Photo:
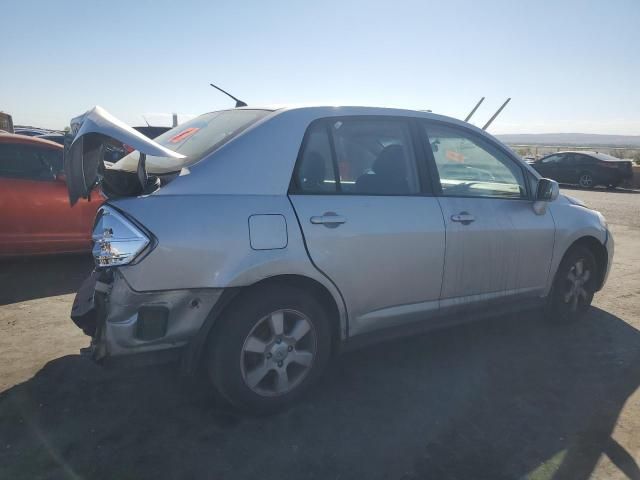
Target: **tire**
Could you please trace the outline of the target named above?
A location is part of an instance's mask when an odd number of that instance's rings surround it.
[[[594,188],[595,186],[593,175],[590,171],[585,171],[580,174],[578,183],[581,187],[586,188]]]
[[[218,391],[236,408],[256,414],[268,414],[281,410],[302,396],[317,380],[325,369],[331,356],[331,330],[326,310],[319,301],[302,289],[285,286],[270,285],[245,293],[221,317],[209,340],[208,370],[211,379]]]
[[[593,254],[589,249],[583,246],[574,246],[566,253],[557,270],[553,286],[548,299],[547,314],[550,319],[555,322],[565,323],[579,320],[586,313],[590,306],[596,289],[596,282],[598,271],[597,263]],[[582,263],[582,269],[578,268],[578,263]]]

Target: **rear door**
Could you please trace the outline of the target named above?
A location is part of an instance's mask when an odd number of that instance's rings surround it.
[[[523,167],[496,143],[470,130],[437,122],[424,122],[422,132],[427,151],[431,153],[432,169],[437,171],[439,182],[433,188],[438,191],[446,226],[446,256],[440,308],[443,313],[459,313],[483,308],[492,305],[517,301],[533,300],[543,294],[547,283],[554,242],[555,228],[550,212],[538,214],[533,210],[531,194]]]
[[[405,118],[373,117],[340,117],[313,122],[307,131],[292,180],[290,197],[302,229],[310,256],[315,265],[336,284],[342,294],[348,309],[350,335],[430,318],[437,313],[442,279],[445,242],[443,217],[437,199],[430,193],[429,183],[424,181],[424,164],[417,163],[410,122]]]

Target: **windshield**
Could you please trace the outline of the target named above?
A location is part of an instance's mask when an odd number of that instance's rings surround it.
[[[157,137],[154,141],[168,148],[185,156],[185,158],[179,159],[165,157],[147,156],[146,161],[146,169],[148,173],[157,174],[174,172],[197,162],[205,155],[218,148],[259,120],[272,112],[268,110],[236,109],[208,113],[197,117],[174,128]],[[108,168],[119,170],[136,171],[140,153],[136,150],[123,157]]]

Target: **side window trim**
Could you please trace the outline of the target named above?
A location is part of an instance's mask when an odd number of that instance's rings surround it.
[[[412,143],[415,154],[415,158],[419,184],[420,192],[422,196],[434,196],[440,186],[435,183],[433,170],[429,156],[430,151],[427,153],[425,146],[420,130],[421,126],[418,118],[413,117],[408,119],[410,132],[412,139]]]
[[[312,193],[304,191],[298,181],[302,158],[309,140],[312,131],[319,125],[324,127],[329,140],[332,152],[332,164],[333,176],[337,190],[339,182],[337,175],[337,166],[334,160],[334,150],[333,141],[329,132],[329,126],[326,118],[320,118],[310,122],[305,131],[300,147],[298,151],[296,160],[289,186],[288,194],[305,195],[336,195],[338,192],[318,192]]]
[[[428,185],[431,191],[431,195],[442,196],[442,187],[440,181],[439,173],[437,169],[435,158],[432,151],[428,135],[424,127],[429,124],[429,122],[419,118],[414,118],[414,122],[415,127],[414,134],[418,136],[418,141],[423,159],[426,167]],[[431,122],[437,125],[439,123]]]
[[[523,179],[526,179],[528,173],[524,166],[518,161],[513,156],[509,151],[496,142],[486,138],[469,129],[453,124],[436,120],[426,120],[422,119],[420,123],[423,126],[424,134],[422,135],[424,148],[426,152],[431,167],[434,171],[431,175],[434,185],[435,191],[438,196],[444,196],[440,182],[440,177],[430,143],[429,130],[429,126],[442,127],[457,131],[475,141],[482,147],[487,146],[501,153],[513,164],[521,171]],[[484,197],[482,198],[493,198],[507,200],[524,201],[532,201],[532,192],[528,182],[524,180],[524,186],[527,194],[522,198]]]
[[[331,158],[331,162],[333,169],[335,185],[336,185],[336,191],[332,194],[338,195],[342,193],[342,188],[336,150],[335,145],[335,141],[331,130],[330,123],[329,119],[324,119],[323,122],[328,139],[330,148]]]

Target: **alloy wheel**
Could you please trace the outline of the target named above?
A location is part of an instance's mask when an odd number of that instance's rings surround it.
[[[593,178],[591,174],[589,173],[584,173],[580,176],[579,183],[582,187],[587,187],[589,188],[593,186]]]
[[[257,394],[264,396],[280,396],[290,391],[300,384],[308,374],[315,359],[317,346],[316,335],[313,324],[307,316],[296,310],[285,309],[275,311],[260,319],[251,330],[242,347],[240,362],[243,381],[247,387]]]
[[[568,305],[571,312],[576,312],[581,304],[584,304],[588,301],[589,293],[587,289],[587,284],[591,276],[591,271],[584,265],[586,264],[585,260],[581,258],[574,263],[569,270],[566,279],[566,287],[563,299],[564,303]]]

